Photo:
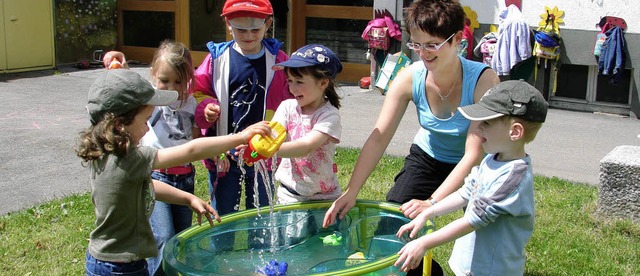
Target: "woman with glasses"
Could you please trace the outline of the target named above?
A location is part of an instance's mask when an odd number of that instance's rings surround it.
[[[409,103],[413,102],[416,106],[421,128],[416,135],[402,170],[396,175],[394,185],[387,194],[387,201],[403,204],[401,209],[407,217],[414,218],[422,210],[434,204],[459,188],[473,166],[478,165],[483,155],[482,140],[475,131],[479,122],[470,122],[457,111],[458,107],[477,103],[487,90],[499,82],[497,74],[485,64],[467,60],[457,55],[457,48],[461,41],[465,18],[464,10],[457,0],[419,0],[412,3],[405,11],[405,25],[412,41],[406,45],[421,58],[397,75],[390,87],[373,130],[362,149],[351,178],[343,195],[335,201],[326,214],[323,223],[325,227],[334,223],[337,217],[341,219],[354,205],[359,191],[377,164],[393,136]]]

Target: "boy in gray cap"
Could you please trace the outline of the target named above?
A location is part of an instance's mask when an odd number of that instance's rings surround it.
[[[410,232],[410,237],[414,239],[427,220],[447,214],[466,206],[465,215],[435,232],[421,237],[408,243],[399,252],[400,257],[395,265],[406,271],[417,266],[427,250],[456,239],[449,263],[452,270],[456,275],[523,275],[526,257],[525,246],[532,234],[534,226],[534,178],[531,165],[531,158],[525,153],[525,144],[533,140],[546,117],[548,105],[540,92],[528,83],[521,81],[503,81],[487,91],[478,103],[457,108],[463,116],[474,121],[481,121],[478,134],[483,140],[483,149],[487,154],[479,166],[474,167],[459,190],[425,210],[409,223],[401,227],[397,234],[399,238],[406,232]]]

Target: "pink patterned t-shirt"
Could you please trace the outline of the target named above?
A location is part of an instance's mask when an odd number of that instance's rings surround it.
[[[327,142],[306,157],[282,158],[275,175],[276,179],[280,182],[277,193],[279,204],[314,200],[337,199],[342,192],[338,181],[336,167],[334,163],[334,157],[336,150],[336,145],[339,143],[342,129],[338,110],[328,102],[319,108],[311,115],[302,114],[295,98],[281,102],[272,120],[281,123],[287,129],[287,137],[285,142],[294,141],[314,131],[318,131],[331,137]]]

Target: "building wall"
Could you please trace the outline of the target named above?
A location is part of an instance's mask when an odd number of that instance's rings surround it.
[[[522,2],[522,11],[529,23],[537,25],[540,20],[540,15],[544,12],[545,6],[552,8],[557,6],[559,10],[565,11],[564,19],[565,23],[562,27],[564,29],[589,30],[596,30],[595,24],[598,23],[601,17],[606,15],[620,17],[626,19],[628,26],[627,33],[640,33],[640,21],[632,20],[640,11],[640,7],[636,1],[628,0],[566,0],[562,1],[552,0],[541,0],[531,1],[526,0]],[[462,6],[468,6],[478,13],[478,22],[488,24],[494,24],[498,22],[498,14],[500,10],[505,7],[504,1],[490,1],[494,4],[489,4],[484,1],[460,0]]]
[[[628,27],[625,33],[625,38],[627,45],[628,55],[626,59],[626,68],[633,69],[636,62],[640,61],[640,47],[633,47],[640,44],[640,21],[634,20],[640,12],[640,6],[637,1],[625,0],[567,0],[563,1],[551,0],[539,0],[533,1],[523,0],[521,9],[530,27],[535,28],[542,19],[540,15],[545,12],[545,7],[551,8],[556,7],[564,12],[564,24],[559,25],[564,45],[561,61],[564,64],[571,64],[596,66],[597,63],[592,53],[596,36],[599,30],[596,26],[602,16],[615,16],[625,19]],[[463,6],[468,6],[478,14],[478,20],[481,25],[498,24],[499,12],[506,7],[503,0],[485,1],[459,0]],[[640,117],[640,98],[638,86],[640,82],[640,70],[632,70],[633,81],[631,88],[631,102],[630,107],[631,111],[636,117]],[[474,36],[482,36],[477,31]]]
[[[549,0],[538,0],[534,1],[522,1],[522,11],[530,26],[536,27],[541,20],[540,15],[544,13],[546,7],[556,7],[564,12],[564,24],[560,25],[561,32],[566,51],[563,61],[573,64],[590,65],[596,65],[592,52],[596,36],[599,30],[596,26],[602,16],[607,15],[621,17],[627,22],[628,28],[625,35],[628,45],[636,45],[640,38],[640,21],[636,20],[634,15],[640,14],[640,6],[635,1],[625,0],[567,0],[563,1]],[[484,1],[461,0],[461,5],[471,7],[478,15],[479,24],[499,24],[498,16],[501,9],[505,8],[503,1],[492,1],[488,3]],[[627,68],[632,68],[632,60],[640,60],[640,52],[638,47],[628,47],[631,59],[627,62]]]
[[[542,19],[540,15],[545,13],[545,7],[551,8],[556,7],[564,12],[564,24],[559,25],[564,44],[561,56],[561,64],[569,64],[591,66],[597,66],[597,62],[592,53],[596,37],[599,30],[596,26],[602,16],[614,16],[623,18],[627,22],[628,28],[625,34],[628,54],[625,65],[627,69],[632,69],[631,98],[629,108],[632,116],[640,119],[640,93],[638,87],[640,83],[640,70],[633,70],[640,58],[640,33],[640,21],[635,19],[640,12],[640,6],[637,1],[627,0],[566,0],[562,1],[552,0],[521,0],[521,9],[530,26],[535,30]],[[480,27],[473,32],[476,42],[489,30],[489,26],[499,24],[499,12],[505,8],[505,0],[480,1],[472,0],[459,0],[462,5],[469,7],[476,12]],[[383,8],[395,13],[398,23],[402,20],[402,9],[397,8],[401,5],[405,7],[409,5],[410,1],[397,0],[393,1],[376,0],[374,4],[375,10]],[[618,113],[622,109],[615,107],[611,109],[606,106],[596,107],[591,103],[583,106],[583,111],[602,111],[615,110],[614,113]],[[403,47],[404,51],[416,59],[415,55]],[[409,38],[403,37],[403,42]],[[548,87],[549,83],[544,85]]]

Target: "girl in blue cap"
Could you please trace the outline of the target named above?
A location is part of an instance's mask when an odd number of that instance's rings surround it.
[[[277,153],[282,159],[274,176],[280,183],[277,191],[278,203],[282,204],[296,202],[315,200],[336,199],[340,196],[341,192],[336,173],[337,169],[333,159],[336,150],[336,146],[340,141],[342,127],[338,110],[340,106],[340,98],[337,93],[336,75],[342,70],[342,65],[336,55],[329,49],[322,45],[314,44],[302,47],[292,54],[289,60],[274,65],[275,70],[284,69],[287,76],[289,88],[294,97],[281,103],[272,120],[278,122],[284,126],[287,131],[287,137]]]

